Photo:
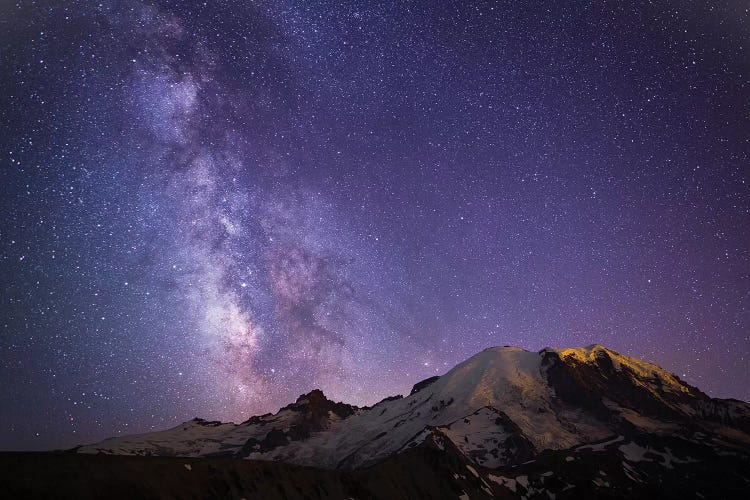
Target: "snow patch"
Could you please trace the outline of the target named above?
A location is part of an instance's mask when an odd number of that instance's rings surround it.
[[[507,478],[502,476],[498,476],[490,474],[487,478],[498,484],[507,488],[515,493],[517,491],[517,487],[516,480],[511,478]]]
[[[590,451],[597,452],[604,451],[608,445],[616,443],[624,440],[624,436],[616,436],[616,437],[604,442],[588,445],[582,446],[577,449],[577,451]]]
[[[669,469],[674,469],[674,464],[694,463],[699,461],[689,457],[683,459],[676,457],[668,446],[662,451],[648,447],[645,448],[633,442],[623,445],[619,448],[625,459],[631,462],[648,461],[654,461],[659,463]],[[653,458],[646,456],[649,453]]]
[[[626,444],[619,447],[620,452],[622,453],[625,459],[631,462],[639,462],[645,460],[645,453],[648,452],[648,449],[642,447],[633,442]]]

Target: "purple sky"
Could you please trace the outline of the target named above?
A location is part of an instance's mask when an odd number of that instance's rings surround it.
[[[530,349],[598,343],[661,365],[712,395],[750,400],[750,42],[750,15],[741,2],[653,4],[641,2],[411,2],[229,1],[85,2],[59,0],[0,4],[0,449],[67,447],[113,435],[165,428],[193,417],[241,421],[256,413],[272,411],[316,387],[331,398],[363,405],[400,392],[489,346],[510,344]]]

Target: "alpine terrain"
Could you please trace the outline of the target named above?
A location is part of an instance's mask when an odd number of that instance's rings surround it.
[[[276,413],[252,417],[239,424],[208,421],[197,418],[161,432],[112,438],[65,452],[41,454],[3,454],[0,490],[12,496],[236,498],[543,498],[750,498],[750,404],[736,400],[712,398],[656,365],[617,353],[599,344],[583,348],[553,349],[531,352],[515,347],[489,347],[442,375],[417,383],[409,395],[391,397],[365,409],[328,400],[321,390],[312,390]]]

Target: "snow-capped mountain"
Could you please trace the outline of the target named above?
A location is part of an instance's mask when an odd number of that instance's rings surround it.
[[[709,435],[743,449],[750,449],[750,405],[741,401],[713,399],[658,366],[620,354],[596,344],[585,348],[553,349],[531,352],[515,347],[488,348],[458,365],[444,375],[417,383],[409,396],[388,398],[366,409],[330,401],[317,389],[273,414],[257,416],[238,424],[193,420],[165,431],[114,438],[76,449],[80,453],[198,457],[234,457],[345,470],[365,468],[417,448],[429,447],[458,454],[469,465],[492,469],[529,462],[545,450],[573,450],[592,443],[605,443],[619,437],[623,446],[632,442],[628,436],[648,435],[699,440]]]
[[[107,439],[98,444],[76,448],[81,453],[103,453],[121,455],[145,455],[193,457],[198,456],[214,457],[247,455],[252,452],[266,452],[286,443],[290,440],[304,440],[317,433],[330,429],[333,424],[350,416],[357,411],[356,407],[328,400],[320,390],[313,390],[308,394],[300,396],[297,401],[282,408],[277,413],[254,416],[241,424],[225,423],[196,418],[167,430],[145,434],[139,434]]]

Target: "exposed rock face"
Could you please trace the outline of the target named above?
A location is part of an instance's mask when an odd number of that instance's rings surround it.
[[[332,422],[341,419],[351,416],[358,409],[354,406],[328,400],[321,390],[316,389],[307,394],[299,396],[295,403],[288,405],[280,410],[279,415],[283,412],[291,413],[290,417],[284,421],[284,428],[272,427],[262,439],[250,437],[236,455],[243,457],[253,453],[264,453],[293,442],[307,439],[314,433],[329,429]],[[261,420],[256,420],[249,425],[261,425],[267,421]]]
[[[439,376],[434,376],[423,380],[414,385],[409,394],[412,395],[418,392],[431,384],[440,378]]]
[[[308,415],[311,419],[329,422],[329,412],[342,419],[352,415],[357,409],[357,407],[343,403],[331,401],[327,399],[321,390],[316,389],[307,394],[299,396],[296,402],[291,404],[284,408],[293,410]]]
[[[636,415],[664,422],[681,422],[700,426],[713,423],[721,425],[728,425],[746,432],[750,431],[750,405],[736,400],[724,400],[711,398],[675,375],[649,363],[622,355],[599,345],[594,345],[584,349],[546,350],[541,351],[543,358],[542,366],[549,384],[561,401],[590,411],[619,431],[638,425],[632,417]]]

